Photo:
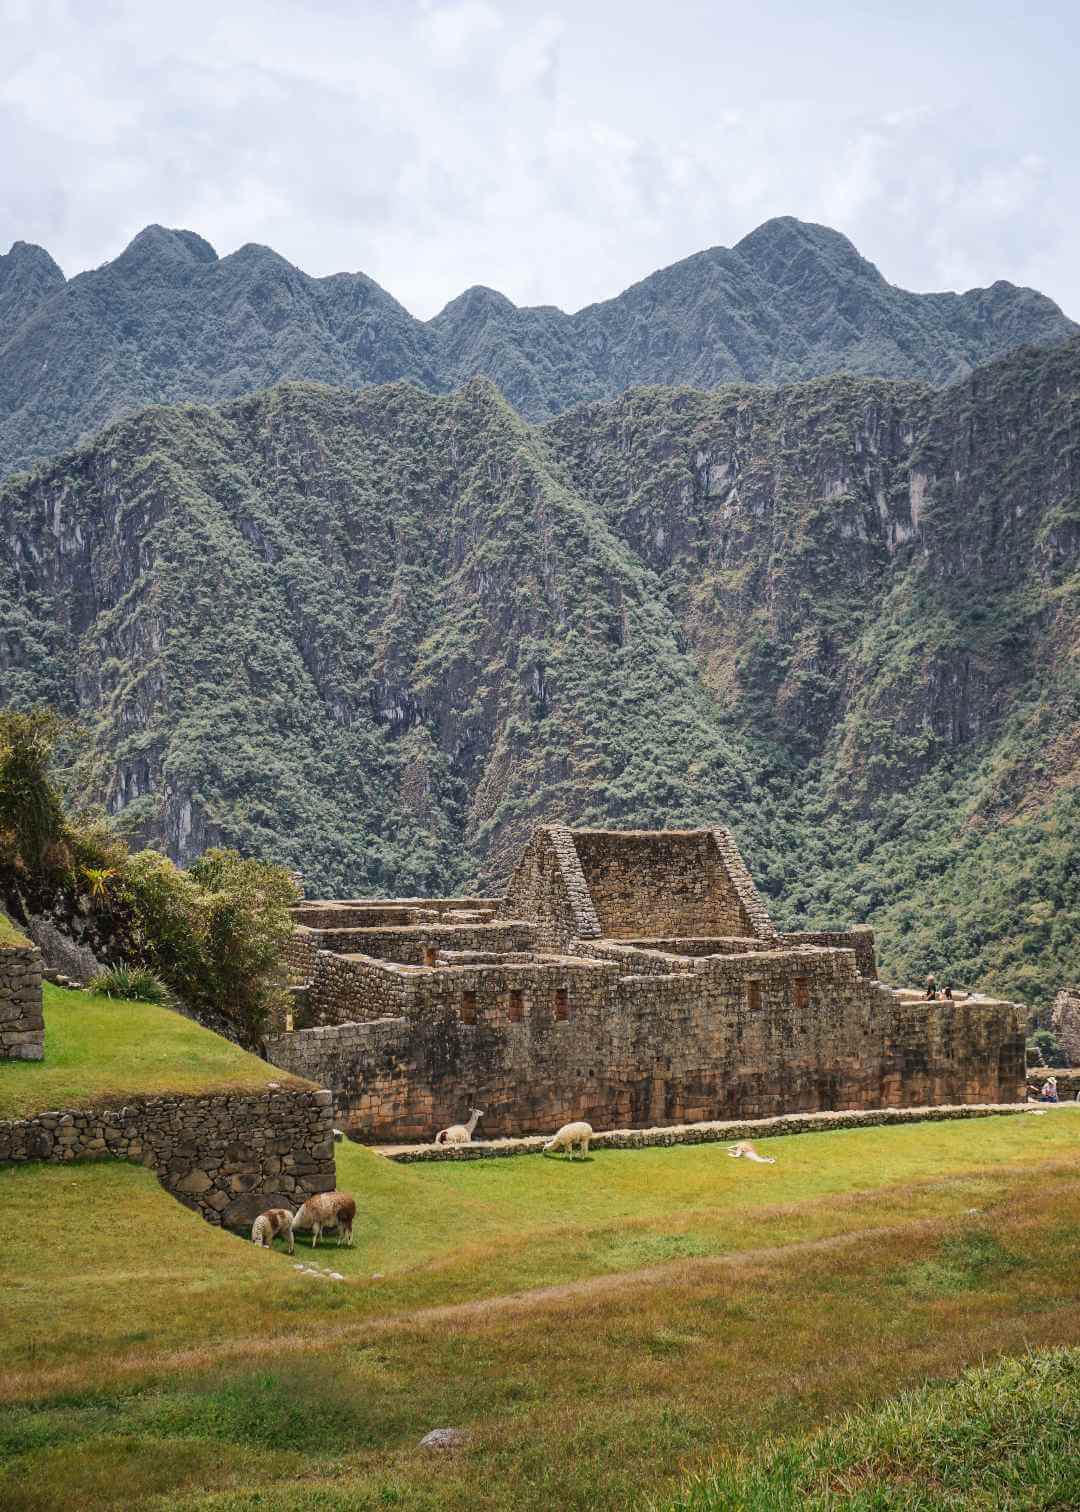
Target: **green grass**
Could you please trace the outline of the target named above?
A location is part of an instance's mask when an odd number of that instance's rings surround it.
[[[24,948],[30,944],[29,940],[21,933],[6,914],[0,909],[0,948],[9,947]]]
[[[0,1169],[0,1287],[7,1325],[0,1332],[0,1501],[6,1508],[111,1507],[537,1509],[619,1509],[671,1492],[719,1454],[742,1471],[769,1436],[798,1437],[840,1415],[1002,1354],[1080,1341],[1080,1115],[1066,1107],[1039,1118],[1016,1117],[771,1139],[776,1166],[745,1167],[716,1146],[598,1152],[585,1164],[527,1158],[401,1167],[355,1145],[338,1146],[339,1182],[359,1198],[355,1249],[321,1246],[314,1260],[347,1276],[341,1284],[301,1275],[281,1250],[269,1254],[207,1225],[169,1198],[146,1170],[117,1163]],[[461,1454],[432,1457],[415,1448],[423,1432],[445,1424],[470,1428],[474,1439]],[[553,1284],[567,1289],[541,1301],[518,1294]],[[896,1500],[853,1507],[954,1505]],[[304,1235],[297,1258],[313,1259]]]
[[[176,1012],[155,1005],[115,1000],[79,991],[44,986],[45,1021],[45,1059],[40,1062],[0,1062],[0,1117],[10,1118],[62,1107],[87,1107],[167,1093],[204,1094],[230,1089],[254,1091],[273,1081],[288,1085],[296,1080]]]
[[[943,1509],[947,1508],[1060,1509],[1080,1507],[1080,1458],[1075,1450],[1080,1429],[1080,1350],[1051,1350],[968,1371],[958,1382],[907,1392],[877,1410],[852,1413],[828,1431],[748,1457],[735,1458],[664,1506],[664,1512],[869,1512],[873,1509]]]

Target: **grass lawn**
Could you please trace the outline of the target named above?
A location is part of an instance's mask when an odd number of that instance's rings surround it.
[[[167,1093],[209,1093],[231,1089],[257,1091],[271,1081],[289,1085],[296,1080],[179,1014],[155,1005],[114,1000],[80,991],[70,991],[44,985],[45,1057],[42,1062],[0,1061],[0,1118],[18,1117],[51,1109],[98,1106]]]
[[[532,1158],[400,1167],[354,1145],[339,1146],[339,1184],[358,1195],[355,1249],[298,1242],[298,1258],[342,1271],[345,1283],[304,1276],[286,1258],[212,1229],[170,1199],[146,1170],[115,1164],[0,1169],[0,1296],[5,1316],[0,1331],[0,1502],[7,1508],[92,1507],[614,1509],[668,1496],[719,1452],[758,1454],[761,1475],[769,1468],[767,1437],[801,1435],[845,1412],[999,1355],[1080,1341],[1080,1111],[1066,1106],[1045,1115],[836,1132],[760,1141],[776,1166],[730,1161],[720,1145],[596,1153],[588,1163]],[[415,1446],[429,1428],[469,1427],[473,1440],[459,1453],[431,1456]],[[850,1506],[945,1506],[948,1502],[893,1500]],[[713,1500],[701,1508],[802,1504]]]
[[[14,947],[25,948],[31,943],[14,924],[5,912],[0,909],[0,948],[7,947]]]

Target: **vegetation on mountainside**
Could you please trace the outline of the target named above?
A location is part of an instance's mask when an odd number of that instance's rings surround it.
[[[249,1045],[257,1044],[269,1016],[284,992],[283,950],[292,928],[289,906],[298,894],[287,870],[222,849],[210,849],[185,873],[159,852],[148,850],[133,854],[99,817],[66,811],[49,767],[64,724],[52,711],[0,711],[0,895],[10,910],[25,921],[45,916],[121,973],[121,990],[135,997],[164,987],[188,1009]],[[133,981],[142,985],[142,992],[130,991]]]
[[[144,1097],[262,1091],[270,1081],[281,1085],[304,1084],[192,1020],[157,1003],[118,998],[93,991],[68,990],[44,984],[45,1058],[41,1062],[9,1061],[0,1062],[0,1118],[25,1117],[42,1111],[118,1105]]]
[[[535,1158],[405,1168],[347,1142],[336,1147],[339,1185],[364,1196],[353,1250],[298,1241],[298,1258],[346,1276],[336,1284],[299,1273],[280,1249],[271,1255],[208,1226],[165,1194],[149,1172],[117,1163],[0,1169],[0,1280],[11,1324],[0,1337],[1,1499],[6,1507],[138,1505],[152,1497],[183,1508],[214,1494],[223,1506],[404,1506],[434,1509],[615,1509],[676,1491],[689,1471],[706,1471],[716,1456],[803,1433],[989,1358],[1080,1341],[1080,1288],[1072,1246],[1079,1220],[1074,1112],[809,1135],[768,1141],[777,1165],[743,1170],[716,1146],[601,1152],[574,1166]],[[469,1428],[472,1441],[456,1455],[417,1453],[417,1442],[432,1426]],[[977,1467],[974,1414],[953,1474]],[[1047,1426],[1047,1395],[1030,1376],[1027,1394]],[[514,1296],[554,1282],[569,1288],[553,1298]],[[1057,1373],[1061,1411],[1072,1413],[1070,1381]],[[73,1204],[109,1222],[72,1223]],[[797,1440],[801,1464],[825,1463]],[[880,1453],[874,1469],[888,1483],[889,1461]],[[894,1408],[917,1426],[911,1402]]]
[[[891,286],[845,237],[827,228],[784,217],[769,221],[731,248],[711,248],[653,274],[616,297],[569,315],[550,307],[519,309],[500,294],[475,286],[453,301],[433,321],[420,322],[362,273],[311,279],[268,248],[249,244],[222,260],[199,235],[150,225],[115,259],[67,283],[45,251],[19,242],[0,262],[0,475],[79,442],[118,416],[154,403],[227,400],[287,379],[323,381],[351,388],[402,379],[437,392],[484,374],[529,419],[542,420],[583,401],[613,397],[635,383],[684,383],[708,389],[730,381],[791,382],[840,371],[947,383],[1023,344],[1066,341],[1078,328],[1044,295],[1002,282],[963,294],[914,294]]]
[[[352,393],[294,384],[215,410],[149,410],[0,495],[15,550],[0,568],[0,609],[9,628],[0,692],[20,706],[42,695],[89,726],[78,786],[113,811],[127,836],[189,862],[217,844],[300,869],[311,894],[456,892],[472,880],[497,890],[535,821],[659,826],[731,823],[781,924],[874,924],[889,977],[938,975],[1044,1005],[1072,966],[1080,924],[1074,860],[1080,824],[1080,620],[1080,344],[1024,352],[941,394],[915,384],[838,377],[788,389],[639,390],[531,429],[486,382],[442,398],[399,384]]]

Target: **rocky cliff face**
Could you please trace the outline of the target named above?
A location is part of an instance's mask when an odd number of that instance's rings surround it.
[[[918,295],[895,288],[839,233],[783,217],[765,224],[731,249],[713,248],[656,273],[617,297],[570,315],[551,308],[520,309],[492,290],[471,288],[429,323],[419,322],[362,273],[311,279],[266,247],[249,245],[222,259],[195,233],[148,227],[114,261],[66,282],[46,252],[20,243],[0,263],[0,474],[86,439],[109,420],[151,403],[225,400],[292,377],[351,387],[403,378],[438,393],[478,375],[489,376],[525,417],[542,421],[584,400],[614,397],[630,385],[660,382],[711,388],[730,381],[784,383],[841,371],[947,383],[1024,343],[1063,342],[1078,329],[1045,296],[1004,283],[964,294]]]
[[[1016,355],[948,389],[846,376],[786,388],[646,389],[530,427],[485,380],[443,397],[398,383],[354,393],[295,383],[212,410],[191,405],[146,411],[0,492],[10,549],[0,569],[0,699],[49,700],[78,714],[91,733],[82,782],[134,834],[186,860],[215,840],[298,865],[318,892],[455,890],[474,874],[496,887],[537,820],[659,826],[730,822],[783,923],[865,920],[879,928],[885,971],[945,970],[1023,998],[1048,994],[1080,932],[1077,557],[1080,544],[1080,342]]]

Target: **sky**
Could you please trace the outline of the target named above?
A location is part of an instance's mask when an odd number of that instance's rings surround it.
[[[147,223],[197,230],[223,255],[248,242],[265,243],[313,275],[362,270],[423,319],[472,284],[495,287],[516,302],[578,309],[704,247],[732,244],[770,216],[790,214],[840,229],[896,284],[918,290],[963,289],[1003,278],[1042,289],[1080,320],[1080,5],[1054,2],[797,0],[387,0],[0,0],[0,252],[17,238],[45,245],[69,276],[113,258]]]

